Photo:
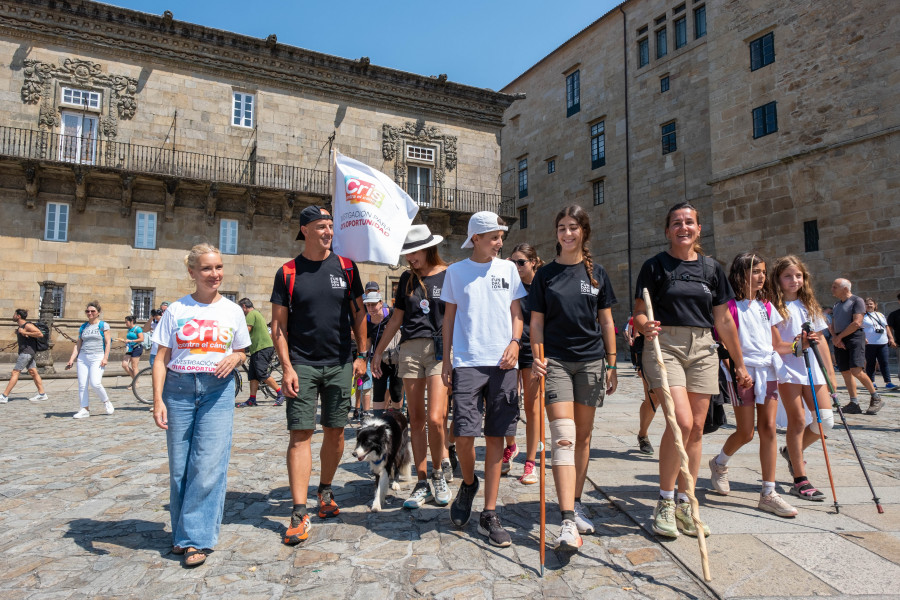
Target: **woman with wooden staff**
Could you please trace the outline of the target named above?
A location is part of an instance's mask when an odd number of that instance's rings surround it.
[[[675,418],[683,439],[692,483],[697,480],[702,452],[702,434],[711,394],[718,393],[718,358],[712,330],[715,326],[733,360],[739,385],[742,389],[753,385],[745,367],[735,325],[726,304],[734,295],[723,269],[716,261],[703,255],[699,243],[701,228],[697,209],[688,203],[680,203],[669,209],[665,224],[665,234],[670,247],[644,263],[637,280],[634,318],[635,326],[651,343],[657,337],[665,369],[655,360],[643,360],[644,373],[656,398],[662,398],[667,391],[671,393]],[[659,535],[676,538],[680,532],[692,536],[698,536],[687,495],[694,489],[679,472],[680,459],[670,421],[661,443],[659,465],[660,489],[658,502],[653,514],[652,530]],[[655,320],[649,319],[643,289],[648,290],[655,312]],[[679,491],[677,508],[675,500],[676,479]],[[669,390],[664,389],[666,374]],[[709,535],[708,527],[704,526],[704,535]]]

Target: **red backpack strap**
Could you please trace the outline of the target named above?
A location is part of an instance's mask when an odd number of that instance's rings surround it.
[[[729,311],[735,323],[736,329],[740,330],[739,329],[739,318],[737,308],[736,300],[732,298],[728,301],[728,305]]]
[[[352,297],[352,284],[354,275],[353,262],[348,258],[338,255],[336,255],[339,261],[348,283],[348,290],[347,295],[351,302],[351,307],[355,313],[356,305]]]
[[[294,259],[293,259],[285,263],[282,267],[284,283],[288,291],[289,299],[289,303],[288,305],[289,311],[291,310],[293,290],[296,273],[296,263]]]

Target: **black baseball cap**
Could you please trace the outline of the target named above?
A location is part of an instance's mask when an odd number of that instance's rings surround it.
[[[303,209],[300,214],[300,225],[301,227],[318,220],[324,219],[333,220],[332,215],[323,207],[317,205],[313,205]],[[301,228],[297,235],[296,240],[306,240]]]

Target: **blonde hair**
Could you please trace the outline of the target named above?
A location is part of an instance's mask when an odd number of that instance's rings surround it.
[[[202,243],[193,246],[188,254],[185,256],[184,261],[185,266],[189,269],[195,269],[197,265],[199,258],[204,255],[210,253],[221,254],[218,248],[209,243]]]
[[[775,261],[770,277],[772,296],[772,303],[784,320],[788,318],[787,308],[785,304],[783,292],[779,283],[780,275],[789,267],[795,267],[803,274],[803,283],[798,293],[798,298],[807,310],[811,319],[819,319],[823,318],[823,312],[815,297],[809,272],[805,264],[796,255],[788,255]]]

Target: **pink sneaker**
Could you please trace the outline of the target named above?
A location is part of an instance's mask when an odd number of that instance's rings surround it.
[[[518,455],[519,451],[518,452],[517,444],[513,443],[511,446],[507,446],[504,450],[502,463],[501,470],[501,474],[505,475],[509,473],[511,466],[511,461]]]
[[[539,482],[539,478],[535,472],[535,463],[531,461],[526,461],[524,468],[523,475],[519,478],[519,482],[526,485],[535,484]]]

